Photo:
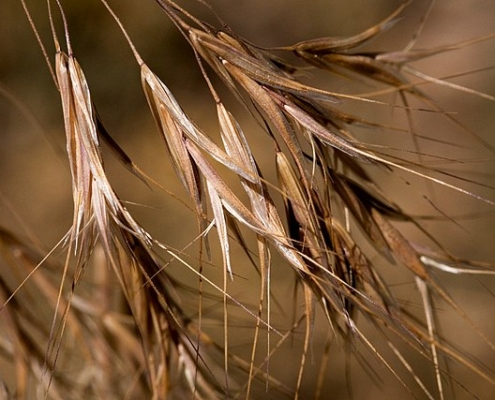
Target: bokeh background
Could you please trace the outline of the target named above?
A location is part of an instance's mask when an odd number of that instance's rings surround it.
[[[21,235],[35,237],[43,248],[50,249],[57,244],[70,227],[72,216],[70,174],[65,154],[63,123],[59,96],[44,59],[19,2],[0,2],[0,225]],[[188,200],[167,159],[164,145],[154,125],[141,88],[138,67],[118,27],[98,0],[62,3],[67,14],[73,50],[86,75],[94,101],[109,132],[140,167],[180,199]],[[355,34],[382,20],[400,5],[401,1],[379,0],[270,0],[211,0],[211,6],[240,36],[260,46],[281,46],[320,36],[342,36]],[[215,138],[218,130],[211,98],[188,45],[155,2],[123,0],[112,4],[144,60],[174,93],[184,109],[198,125]],[[444,245],[462,258],[495,261],[495,214],[493,206],[401,174],[381,177],[381,187],[399,204],[416,215],[432,214],[440,216],[422,196],[426,194],[442,211],[456,221],[438,220],[424,223]],[[179,249],[186,247],[198,234],[193,214],[171,195],[147,187],[131,175],[104,150],[107,171],[116,190],[140,223],[162,242]],[[493,154],[462,129],[436,114],[414,113],[416,131],[437,141],[422,141],[422,151],[464,162],[450,163],[445,169],[488,186],[495,186]],[[419,49],[461,42],[495,33],[495,3],[489,0],[458,2],[439,0],[435,4],[417,43]],[[495,72],[487,67],[495,67],[495,41],[491,39],[415,63],[414,67],[435,77],[446,77],[461,73],[453,82],[495,96]],[[493,101],[437,85],[427,85],[423,89],[456,118],[494,146],[495,105]],[[487,336],[495,340],[494,300],[495,279],[438,274],[439,278]],[[393,28],[365,47],[369,50],[403,49],[418,29],[430,2],[413,1]],[[377,385],[352,361],[350,385],[355,399],[397,398],[406,391],[382,366],[371,360],[383,381]],[[472,330],[444,304],[439,305],[443,333],[495,370],[495,353],[489,352]],[[225,90],[219,89],[252,141],[254,150],[266,178],[275,179],[272,154],[264,158],[264,136]],[[345,378],[345,349],[337,343],[333,349],[326,386],[334,399],[350,397]],[[411,276],[384,267],[384,272],[390,274],[399,298],[421,315],[421,304]],[[38,1],[26,1],[53,64],[54,52],[45,4]],[[346,109],[385,123],[403,119],[402,113],[385,107],[378,110],[345,103]],[[256,305],[256,277],[241,275],[231,288],[233,294]],[[363,132],[376,143],[399,148],[411,148],[410,138],[385,132]],[[466,374],[467,383],[481,399],[495,396],[495,388],[463,371],[452,367],[452,374]],[[241,353],[249,355],[251,331],[242,328],[247,316],[239,315],[235,344]],[[291,284],[283,272],[274,271],[280,301],[288,309],[294,305],[286,299],[292,295]],[[356,82],[321,77],[321,83],[337,91],[352,92],[356,90]],[[208,9],[194,1],[181,1],[182,5],[198,17],[216,23]],[[298,370],[279,357],[270,367],[294,380]],[[323,329],[316,331],[310,364],[318,365],[320,347],[327,338]],[[454,181],[471,191],[495,202],[493,188]],[[427,383],[432,384],[432,369],[418,356],[412,356]],[[211,332],[222,332],[214,322],[219,309],[211,312]],[[405,233],[421,242],[417,232],[404,226]],[[293,356],[301,347],[295,344],[284,350]],[[311,378],[302,393],[312,396]],[[293,336],[296,343],[303,338],[302,331]],[[461,391],[457,398],[470,398],[469,393]],[[56,17],[58,32],[62,36],[61,21]],[[297,364],[297,355],[290,361]]]

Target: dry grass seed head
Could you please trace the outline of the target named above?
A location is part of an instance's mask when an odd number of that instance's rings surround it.
[[[213,343],[184,313],[176,287],[153,250],[151,237],[134,219],[120,201],[107,177],[100,148],[100,139],[105,140],[129,169],[143,179],[148,179],[111,138],[96,113],[85,77],[69,46],[69,56],[62,52],[57,45],[56,76],[61,95],[74,200],[74,216],[69,238],[69,249],[76,253],[78,270],[72,279],[75,287],[98,241],[102,244],[108,262],[114,269],[133,317],[138,340],[127,326],[118,341],[142,345],[144,357],[126,351],[123,362],[136,366],[133,372],[140,378],[140,370],[147,372],[143,391],[158,398],[170,395],[173,381],[186,380],[189,391],[199,398],[212,398],[243,392],[231,375],[230,362],[248,373],[248,397],[261,368],[255,365],[256,342],[262,321],[264,293],[270,293],[269,278],[270,259],[268,243],[275,247],[294,270],[298,280],[303,285],[304,311],[305,335],[295,391],[300,393],[316,317],[315,304],[320,303],[332,328],[351,342],[357,338],[402,382],[396,371],[357,325],[356,315],[361,312],[379,330],[395,334],[434,363],[439,395],[444,398],[440,352],[493,383],[493,378],[459,351],[443,343],[432,320],[433,307],[429,298],[433,292],[470,324],[489,347],[495,348],[429,273],[430,264],[414,246],[388,219],[395,218],[415,223],[413,219],[388,199],[373,192],[373,179],[362,164],[379,164],[411,173],[487,202],[492,202],[430,175],[433,169],[417,172],[414,165],[383,156],[370,145],[355,140],[347,127],[356,122],[377,125],[359,117],[344,113],[328,104],[343,98],[378,104],[385,103],[360,96],[329,92],[300,82],[291,68],[268,50],[254,47],[228,31],[217,31],[198,20],[174,3],[164,0],[159,3],[195,49],[242,102],[254,107],[272,140],[279,180],[278,184],[286,205],[287,230],[282,216],[272,199],[241,127],[213,91],[224,150],[219,147],[190,120],[170,91],[144,63],[131,44],[140,65],[144,92],[154,118],[165,141],[176,172],[194,203],[201,233],[207,234],[207,197],[211,206],[222,251],[225,274],[233,278],[229,232],[240,239],[237,223],[256,234],[262,276],[261,293],[251,360],[245,364],[230,354],[226,329],[223,349]],[[451,46],[424,52],[405,51],[392,53],[350,53],[395,24],[408,1],[382,22],[359,34],[348,38],[320,38],[277,49],[292,52],[316,68],[333,70],[337,64],[346,71],[356,72],[399,93],[408,111],[405,93],[415,95],[434,109],[431,102],[403,77],[402,71],[421,74],[404,66],[406,62],[457,47]],[[354,239],[348,223],[337,219],[348,210],[381,255],[397,260],[415,276],[424,304],[425,322],[416,320],[394,298],[385,281]],[[87,323],[62,312],[70,307],[61,296],[45,288],[53,308],[73,331],[88,332]],[[249,205],[244,204],[218,172],[210,157],[236,174],[247,194]],[[15,314],[5,316],[13,337],[20,338],[14,347],[19,354],[33,352],[25,333],[16,328]],[[225,385],[221,383],[207,356],[208,351],[224,353]],[[411,374],[425,396],[433,397],[397,348],[386,339],[396,356]],[[72,292],[69,299],[86,319],[95,311]],[[26,387],[27,361],[17,363],[20,388]],[[118,321],[106,315],[104,324],[109,335],[116,337]],[[94,341],[109,354],[117,355],[103,335]],[[281,383],[265,375],[264,379],[283,393],[285,389]],[[55,376],[51,394],[65,390]],[[217,287],[226,302],[233,299],[224,287]],[[0,280],[4,297],[11,297],[10,289]],[[181,18],[193,21],[197,28],[190,28]],[[314,153],[309,158],[303,149],[308,145]],[[286,155],[280,150],[279,139],[289,151]],[[273,331],[268,307],[267,328]],[[273,353],[268,345],[268,353],[265,364]],[[44,282],[32,279],[41,288]],[[228,323],[225,306],[224,324]],[[51,359],[48,369],[55,368]],[[208,279],[199,271],[200,279]]]

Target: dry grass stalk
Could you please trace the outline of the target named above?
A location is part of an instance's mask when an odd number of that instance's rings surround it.
[[[366,370],[366,360],[360,353],[361,344],[410,392],[429,398],[447,398],[458,377],[450,375],[448,364],[457,363],[495,386],[495,374],[448,341],[439,331],[434,302],[440,300],[470,326],[490,351],[495,351],[493,341],[476,325],[432,272],[432,267],[458,272],[493,274],[493,265],[461,260],[442,247],[418,222],[378,188],[372,171],[401,171],[492,205],[494,201],[449,182],[447,173],[421,162],[426,156],[419,151],[420,162],[402,159],[357,138],[351,129],[358,124],[380,129],[384,125],[340,110],[340,101],[354,101],[378,107],[392,107],[410,116],[418,110],[410,105],[412,99],[440,116],[455,121],[418,88],[426,80],[477,94],[491,102],[494,97],[431,78],[409,67],[407,63],[461,47],[455,44],[428,50],[414,50],[412,42],[404,51],[367,53],[357,49],[395,25],[409,2],[402,5],[386,19],[358,35],[345,38],[321,38],[274,49],[261,49],[235,35],[227,26],[217,29],[199,20],[170,0],[157,2],[182,33],[194,51],[216,107],[222,147],[192,121],[166,85],[144,62],[112,9],[102,1],[121,28],[139,64],[144,94],[176,173],[191,200],[200,231],[198,267],[154,237],[141,226],[119,198],[105,170],[100,142],[104,142],[127,168],[151,186],[159,185],[146,175],[110,136],[97,114],[83,70],[75,59],[63,10],[58,3],[64,24],[67,52],[62,51],[51,21],[56,53],[54,70],[62,104],[74,204],[73,221],[65,242],[67,257],[63,265],[42,255],[11,232],[1,229],[0,241],[4,263],[21,271],[14,280],[0,275],[3,327],[2,352],[15,368],[13,390],[17,399],[31,396],[33,380],[44,398],[77,398],[83,395],[98,398],[253,398],[265,396],[307,397],[304,382],[308,377],[316,324],[322,311],[329,335],[342,339]],[[250,143],[250,138],[218,95],[210,79],[206,63],[255,117],[267,134],[278,181],[272,182],[264,177]],[[274,323],[273,264],[271,249],[277,250],[289,272],[302,292],[305,308],[288,331]],[[399,95],[403,105],[392,105],[374,98],[380,91],[359,95],[332,92],[301,82],[298,72],[308,66],[352,78],[357,75]],[[420,293],[424,315],[419,317],[395,297],[379,266],[386,261],[409,269]],[[242,249],[260,276],[258,306],[248,307],[229,292],[230,283],[246,272],[234,259],[232,241]],[[304,332],[293,385],[284,382],[268,363],[300,326]],[[213,301],[222,303],[223,343],[216,343],[203,328],[202,305],[204,283],[218,292]],[[247,314],[254,328],[249,359],[240,358],[231,347],[232,310],[234,306]],[[111,267],[120,289],[114,294],[78,294],[85,270],[95,268]],[[222,258],[223,278],[218,283],[204,271],[203,246],[209,256],[211,227],[215,228]],[[435,384],[427,383],[396,343],[405,343],[431,363]],[[417,246],[391,222],[395,219],[416,226],[439,247],[432,250]],[[168,272],[164,255],[198,277],[199,288],[185,287]],[[52,322],[33,317],[24,301],[34,295],[52,316]],[[191,316],[182,303],[189,291],[197,292],[200,302],[198,314]],[[381,339],[371,338],[363,330],[358,315],[376,329]],[[321,393],[327,372],[323,361],[314,393]],[[236,193],[224,171],[238,179],[245,193]],[[290,65],[279,54],[294,54],[303,66]],[[242,235],[251,232],[258,248],[255,253]],[[122,295],[126,310],[117,310],[111,303]],[[405,71],[425,80],[418,83],[409,83]],[[379,347],[384,342],[392,351],[393,361]],[[82,367],[71,363],[71,352],[76,353]],[[42,344],[32,336],[28,324],[43,340]],[[111,285],[112,279],[105,275],[102,286]],[[70,340],[79,345],[77,351],[65,343]],[[329,346],[322,353],[331,358]],[[491,151],[494,147],[479,139]],[[279,197],[285,207],[276,206]],[[400,373],[397,363],[408,372]]]

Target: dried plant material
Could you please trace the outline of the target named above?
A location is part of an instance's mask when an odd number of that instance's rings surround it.
[[[89,86],[98,85],[97,77],[78,63],[82,56],[74,15],[64,12],[73,6],[47,0],[48,18],[55,48],[53,69],[41,29],[24,1],[20,0],[59,90],[62,108],[59,131],[65,130],[66,155],[70,172],[73,213],[69,231],[50,252],[3,225],[0,229],[0,353],[13,371],[0,381],[0,396],[55,398],[183,398],[206,399],[235,398],[321,398],[346,378],[350,397],[352,388],[370,394],[358,381],[365,373],[388,394],[401,392],[416,398],[443,399],[479,394],[477,388],[495,388],[495,368],[489,364],[495,350],[493,334],[483,329],[475,309],[451,288],[445,274],[461,277],[495,274],[494,262],[468,259],[431,225],[449,223],[467,233],[463,223],[466,218],[443,208],[453,195],[493,208],[493,185],[460,170],[488,160],[483,155],[463,156],[467,139],[493,154],[495,146],[461,123],[462,118],[437,102],[428,88],[437,86],[492,103],[495,96],[450,80],[460,76],[437,77],[412,63],[494,40],[495,34],[424,49],[415,47],[436,4],[432,1],[407,45],[387,51],[371,49],[373,39],[395,32],[411,8],[408,0],[375,25],[347,37],[322,37],[300,41],[291,45],[263,48],[240,37],[205,0],[198,0],[213,19],[207,23],[180,4],[169,0],[156,1],[192,52],[211,99],[211,126],[193,121],[190,103],[182,102],[167,78],[158,73],[157,60],[144,60],[126,29],[124,8],[116,12],[106,0],[100,1],[121,31],[139,68],[125,79],[141,81],[142,93],[132,97],[136,112],[124,119],[133,122],[132,145],[141,144],[147,124],[137,119],[143,109],[155,123],[162,145],[155,148],[149,174],[114,130],[118,123],[103,124],[108,109],[99,116]],[[156,193],[159,204],[141,200],[154,217],[146,219],[135,211],[140,204],[124,192],[106,156],[112,156]],[[447,316],[461,323],[488,356],[478,355],[465,343],[457,341]],[[448,122],[463,139],[441,137],[426,131],[421,119]],[[162,195],[174,197],[175,179],[188,198],[179,202],[189,215],[171,207]],[[426,182],[429,191],[417,205],[408,190]],[[161,61],[172,74],[177,60],[160,49]],[[152,173],[163,175],[163,160],[176,172],[159,184]],[[66,50],[59,43],[56,16],[61,17]],[[335,355],[345,350],[346,364],[337,364]],[[222,84],[246,113],[231,104]],[[101,34],[110,41],[114,36],[101,24]],[[480,283],[492,299],[490,281]],[[94,54],[111,58],[112,48]],[[122,94],[133,86],[132,81],[122,83]],[[404,194],[394,192],[393,182],[404,188]],[[4,207],[23,225],[12,206]],[[198,228],[189,233],[188,216]],[[464,380],[465,372],[474,376],[472,383]]]

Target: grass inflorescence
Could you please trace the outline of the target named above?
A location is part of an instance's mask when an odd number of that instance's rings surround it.
[[[489,281],[495,272],[493,260],[468,259],[445,232],[429,228],[436,223],[448,225],[478,248],[494,239],[483,233],[484,243],[473,240],[458,211],[443,211],[455,201],[474,203],[493,212],[495,200],[490,180],[468,174],[471,165],[491,162],[495,146],[429,94],[428,87],[439,87],[493,104],[495,96],[450,81],[458,75],[435,77],[416,65],[485,42],[493,43],[495,34],[423,49],[416,46],[436,2],[427,6],[413,36],[405,46],[386,51],[374,50],[372,42],[398,29],[413,1],[404,2],[375,25],[353,35],[321,37],[269,48],[242,38],[203,0],[191,5],[158,0],[156,9],[173,24],[203,79],[216,132],[197,124],[172,90],[140,52],[113,2],[97,1],[133,56],[136,82],[141,82],[142,97],[161,143],[158,154],[170,167],[165,178],[141,165],[104,123],[71,33],[72,22],[62,1],[47,1],[46,32],[26,1],[20,0],[43,53],[61,104],[57,139],[49,136],[70,174],[73,212],[69,230],[49,252],[32,235],[0,225],[1,271],[0,276],[2,369],[10,371],[2,377],[2,389],[6,398],[203,398],[328,398],[329,389],[339,398],[362,396],[361,386],[373,384],[392,395],[402,392],[414,398],[445,399],[457,396],[481,396],[479,389],[495,391],[493,330],[481,328],[476,307],[453,295],[451,275],[463,282],[475,275],[492,301]],[[143,184],[138,191],[161,193],[177,205],[149,206],[157,221],[140,222],[139,207],[121,196],[107,165],[115,158]],[[478,357],[446,326],[462,326],[489,357]],[[183,219],[167,239],[156,227],[180,211]],[[423,126],[423,118],[443,121],[457,134],[447,138],[436,135],[437,125]],[[479,159],[460,156],[468,145],[481,147]],[[15,207],[2,196],[3,207],[16,216]],[[188,238],[181,248],[173,243],[178,235]],[[5,88],[2,94],[24,111]],[[199,4],[209,17],[195,17]],[[57,149],[57,140],[64,135],[65,150]],[[147,137],[144,133],[133,127],[135,136]],[[391,182],[406,188],[399,194]],[[51,34],[53,46],[45,39]]]

